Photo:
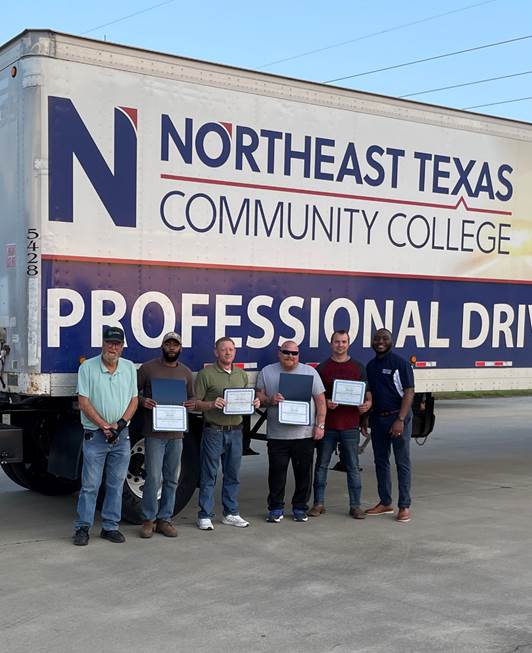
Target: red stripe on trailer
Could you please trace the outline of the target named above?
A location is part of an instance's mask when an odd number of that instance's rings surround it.
[[[475,367],[512,367],[513,365],[513,361],[475,361]]]
[[[417,368],[421,368],[436,367],[437,363],[434,361],[416,361],[415,366]]]

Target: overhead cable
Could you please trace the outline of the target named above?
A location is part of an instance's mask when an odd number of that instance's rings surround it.
[[[527,97],[517,98],[495,102],[465,107],[461,108],[464,110],[468,110],[473,109],[493,106],[518,102],[529,100],[532,100],[532,95]]]
[[[449,11],[431,16],[411,22],[405,23],[340,42],[307,51],[294,55],[276,60],[256,67],[258,70],[273,66],[277,64],[286,62],[301,58],[318,53],[350,44],[395,31],[441,18],[446,16],[464,11],[497,1],[498,0],[484,0],[484,1],[469,5]]]
[[[137,11],[127,15],[108,22],[92,28],[79,34],[82,36],[86,35],[98,30],[121,22],[131,18],[148,12],[154,9],[167,5],[174,3],[177,0],[164,0],[164,1],[146,8]]]
[[[447,90],[471,86],[494,81],[532,74],[532,70],[510,74],[462,83],[415,92],[398,96],[398,97],[403,98],[407,98]]]
[[[393,65],[346,76],[324,81],[325,84],[351,79],[376,73],[405,67],[458,55],[471,52],[522,41],[532,38],[532,34],[496,42],[443,54]]]

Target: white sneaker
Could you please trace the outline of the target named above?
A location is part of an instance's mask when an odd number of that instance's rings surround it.
[[[240,515],[236,515],[228,514],[222,518],[222,523],[226,525],[230,525],[235,527],[244,528],[249,526],[249,522],[243,519]]]
[[[214,527],[210,518],[198,518],[197,521],[197,527],[201,530],[214,530]]]

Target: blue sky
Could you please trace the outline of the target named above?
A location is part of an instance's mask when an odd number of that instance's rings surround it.
[[[86,4],[69,0],[20,0],[3,7],[0,28],[0,43],[6,41],[27,27],[46,28],[124,44],[320,82],[501,41],[532,35],[532,2],[525,0],[450,0],[446,3],[435,1],[359,0],[332,2],[271,0],[267,3],[228,1],[224,3],[209,0],[193,3],[176,0],[94,0]],[[517,73],[529,73],[520,76],[416,96],[418,100],[460,108],[532,96],[532,37],[517,42],[337,82],[340,86],[395,96]],[[532,122],[532,99],[474,109],[479,112]]]

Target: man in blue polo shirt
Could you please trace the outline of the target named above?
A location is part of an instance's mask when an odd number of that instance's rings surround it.
[[[124,345],[124,331],[117,327],[104,327],[101,355],[87,360],[80,366],[78,374],[78,395],[82,426],[84,430],[82,484],[77,507],[78,517],[74,522],[75,530],[72,542],[78,546],[88,545],[89,530],[93,523],[97,497],[105,467],[105,496],[101,512],[102,528],[100,536],[114,543],[121,543],[126,540],[118,528],[121,515],[123,486],[129,465],[130,451],[128,424],[136,410],[138,401],[136,369],[132,362],[121,358]]]
[[[393,448],[398,477],[399,500],[396,520],[401,523],[409,522],[411,518],[410,507],[411,465],[409,452],[412,429],[412,415],[411,408],[414,396],[414,379],[411,365],[404,359],[392,352],[393,340],[391,332],[386,329],[378,329],[372,337],[372,347],[377,355],[366,366],[369,388],[372,394],[373,405],[370,417],[371,436],[380,502],[375,506],[365,511],[368,516],[372,516],[393,513],[391,490],[390,453]]]

